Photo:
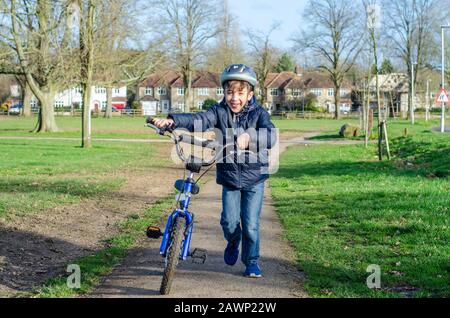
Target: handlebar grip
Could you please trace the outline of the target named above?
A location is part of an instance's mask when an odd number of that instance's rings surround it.
[[[154,127],[154,122],[155,118],[151,117],[147,117],[146,122],[148,125],[152,125],[154,129],[155,128],[156,128],[158,133],[161,135],[164,135],[166,131],[170,133],[172,133],[174,129],[172,126],[168,126],[161,128],[160,128]]]
[[[197,137],[185,134],[183,134],[179,136],[179,142],[189,143],[189,144],[211,149],[216,149],[218,145],[217,144],[214,140],[203,139],[197,138]]]

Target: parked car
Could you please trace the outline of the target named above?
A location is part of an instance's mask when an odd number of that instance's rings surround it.
[[[15,105],[10,108],[9,107],[8,114],[11,115],[19,115],[21,113],[21,109],[22,109],[21,105]]]
[[[123,108],[122,110],[122,114],[133,115],[135,110],[131,108]]]

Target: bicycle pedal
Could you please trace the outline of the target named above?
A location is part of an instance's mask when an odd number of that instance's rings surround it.
[[[207,256],[207,250],[198,248],[195,248],[193,252],[189,255],[192,257],[192,262],[198,264],[203,264],[206,262]]]
[[[148,238],[156,239],[160,238],[163,234],[160,229],[160,228],[152,226],[149,226],[146,230],[146,234]]]

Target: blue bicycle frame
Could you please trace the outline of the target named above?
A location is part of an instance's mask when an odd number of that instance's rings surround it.
[[[185,218],[186,222],[185,228],[184,239],[182,246],[182,251],[180,255],[180,259],[186,260],[189,254],[190,244],[193,228],[193,222],[194,216],[188,209],[190,202],[192,189],[194,185],[193,172],[190,172],[189,177],[185,180],[184,185],[183,191],[179,194],[178,199],[180,203],[180,208],[174,210],[168,219],[163,237],[160,247],[160,254],[164,256],[166,255],[167,250],[171,243],[171,234],[172,226],[177,218],[181,217]],[[183,200],[181,200],[181,196],[184,194]]]

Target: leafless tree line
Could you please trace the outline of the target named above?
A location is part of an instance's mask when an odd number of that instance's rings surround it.
[[[122,84],[134,85],[157,69],[168,68],[178,70],[182,75],[185,91],[185,108],[188,112],[192,106],[192,77],[195,71],[201,69],[220,71],[229,63],[243,62],[252,65],[258,74],[263,104],[267,97],[263,84],[282,52],[273,45],[273,33],[280,25],[276,23],[265,31],[255,30],[246,25],[242,31],[238,18],[232,15],[227,1],[181,0],[0,0],[0,73],[16,75],[22,82],[27,98],[33,94],[39,99],[41,110],[36,131],[53,131],[57,129],[53,114],[53,103],[55,92],[73,86],[75,82],[84,87],[87,95],[87,85],[92,82],[107,88],[108,96],[108,106],[104,116],[111,116],[111,87]],[[303,15],[301,32],[291,34],[294,48],[299,54],[310,56],[309,60],[328,74],[333,83],[335,105],[339,105],[342,82],[349,73],[359,69],[359,78],[367,81],[366,69],[376,62],[367,63],[366,56],[395,58],[402,62],[405,70],[410,73],[412,62],[416,62],[415,72],[435,62],[437,54],[438,26],[448,14],[449,0],[416,0],[380,1],[318,0],[309,2]],[[378,5],[381,10],[380,27],[373,32],[367,27],[367,5]],[[335,117],[339,119],[339,107],[335,107]],[[242,37],[248,45],[242,46]]]

